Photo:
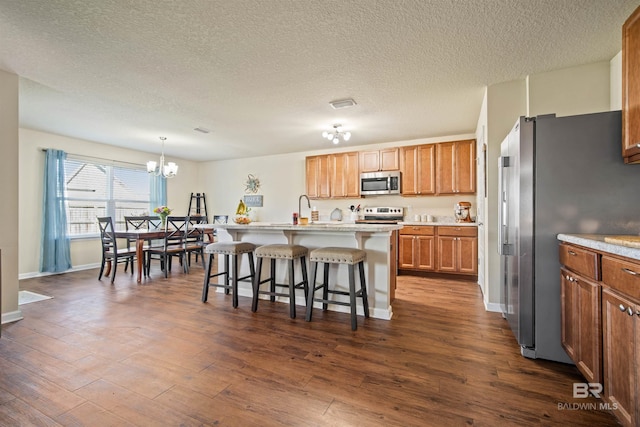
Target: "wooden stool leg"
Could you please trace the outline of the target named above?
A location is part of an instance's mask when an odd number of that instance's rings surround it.
[[[351,329],[355,331],[357,328],[356,305],[355,277],[354,265],[349,263],[348,267],[349,281],[349,295],[350,301],[351,323]]]
[[[208,299],[208,295],[210,279],[211,269],[213,261],[213,254],[209,254],[209,262],[207,263],[207,267],[205,271],[204,283],[203,287],[202,298],[202,302],[206,302]]]
[[[257,265],[255,273],[253,280],[253,286],[252,309],[252,313],[257,311],[259,291],[259,285],[261,277],[263,258],[259,256],[257,260]]]
[[[302,276],[303,283],[303,287],[305,298],[305,303],[306,303],[308,296],[309,288],[309,284],[307,268],[306,263],[306,257],[302,256],[300,259]]]
[[[232,255],[232,267],[233,271],[232,284],[232,295],[233,307],[236,308],[238,307],[238,270],[238,255]]]
[[[274,293],[276,289],[276,259],[271,257],[270,262],[270,275],[271,273],[270,280],[270,292]],[[270,300],[271,302],[275,302],[275,295],[271,295]]]
[[[324,263],[324,267],[323,282],[322,284],[323,288],[323,298],[325,301],[328,300],[329,274],[329,270],[330,264],[328,263]],[[325,302],[323,302],[323,311],[326,311],[329,305]]]
[[[359,264],[359,271],[360,279],[361,293],[363,304],[364,314],[365,318],[369,318],[369,309],[367,292],[365,275],[364,268],[364,263],[362,260]]]
[[[312,317],[313,303],[314,296],[316,284],[317,271],[318,263],[313,261],[311,268],[312,268],[312,279],[309,285],[309,291],[307,296],[306,311],[306,321],[311,321]]]
[[[296,309],[295,304],[296,306],[295,295],[295,287],[296,281],[295,283],[294,268],[294,259],[291,259],[289,263],[289,293],[290,315],[291,319],[296,317]]]

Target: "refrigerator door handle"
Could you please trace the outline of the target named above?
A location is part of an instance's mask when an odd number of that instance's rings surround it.
[[[506,189],[504,185],[504,168],[508,166],[508,157],[500,156],[498,159],[499,163],[498,167],[499,179],[499,200],[498,219],[499,223],[498,232],[498,255],[507,255],[505,248],[507,232],[507,225],[505,221],[507,217]]]

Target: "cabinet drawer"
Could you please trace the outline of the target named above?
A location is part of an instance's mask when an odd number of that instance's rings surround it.
[[[477,237],[477,227],[473,226],[438,226],[438,235],[454,236]]]
[[[599,280],[598,254],[575,246],[562,243],[560,244],[559,253],[560,263],[572,271],[590,279]]]
[[[435,231],[435,226],[404,226],[399,232],[399,234],[404,235],[428,235],[433,236]]]
[[[636,299],[640,299],[640,263],[633,263],[606,256],[602,257],[602,282],[610,287]]]

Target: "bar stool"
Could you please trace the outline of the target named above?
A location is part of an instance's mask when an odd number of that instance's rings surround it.
[[[366,259],[366,251],[354,248],[332,247],[325,247],[312,250],[310,254],[310,262],[312,263],[313,275],[310,290],[308,297],[306,311],[306,321],[311,321],[312,317],[313,303],[315,301],[323,303],[323,310],[326,310],[328,304],[344,305],[350,307],[351,319],[351,330],[357,330],[356,304],[356,297],[361,297],[364,311],[364,317],[369,318],[369,311],[364,270],[364,262]],[[349,288],[349,292],[329,289],[329,268],[331,264],[348,264]],[[316,286],[316,280],[318,263],[324,263],[324,268],[323,281],[320,285]],[[329,299],[329,294],[349,295],[349,302],[332,300]],[[360,290],[356,292],[355,287],[355,267],[356,263],[359,267]],[[315,298],[314,294],[317,289],[323,289],[322,298]]]
[[[257,259],[257,273],[254,279],[253,286],[253,292],[252,311],[257,312],[258,300],[260,294],[270,295],[270,300],[274,302],[276,296],[282,296],[289,297],[290,313],[291,318],[296,318],[295,297],[295,290],[300,288],[304,289],[305,299],[305,303],[308,295],[308,279],[306,263],[306,258],[309,252],[307,248],[301,245],[285,244],[271,244],[258,247],[255,251]],[[284,259],[289,260],[289,284],[280,283],[276,283],[276,259]],[[270,259],[270,275],[267,279],[261,280],[262,263],[264,258]],[[294,269],[294,260],[299,259],[302,273],[302,281],[297,284],[295,280]],[[270,291],[260,291],[260,285],[270,282]],[[288,288],[288,293],[276,292],[276,286]]]
[[[255,270],[253,256],[256,245],[248,242],[233,241],[231,242],[218,242],[209,244],[205,247],[204,252],[209,254],[209,260],[205,274],[202,297],[202,302],[206,302],[208,298],[208,294],[209,286],[214,286],[224,288],[227,295],[231,289],[233,300],[233,307],[237,309],[238,303],[238,292],[237,287],[238,281],[242,281],[251,278],[252,283],[255,276]],[[245,253],[248,255],[250,274],[242,277],[238,277],[238,257]],[[215,274],[211,274],[212,266],[215,254],[224,255],[224,271]],[[222,284],[216,283],[211,283],[211,278],[224,275],[224,281]],[[230,256],[232,261],[232,271],[229,270],[229,260]]]

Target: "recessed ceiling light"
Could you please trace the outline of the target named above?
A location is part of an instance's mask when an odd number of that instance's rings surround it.
[[[352,99],[345,99],[341,100],[338,100],[329,102],[329,103],[333,109],[339,109],[348,108],[357,105],[356,102]]]
[[[198,127],[194,128],[194,131],[200,132],[206,134],[210,133],[210,130],[202,127]]]

